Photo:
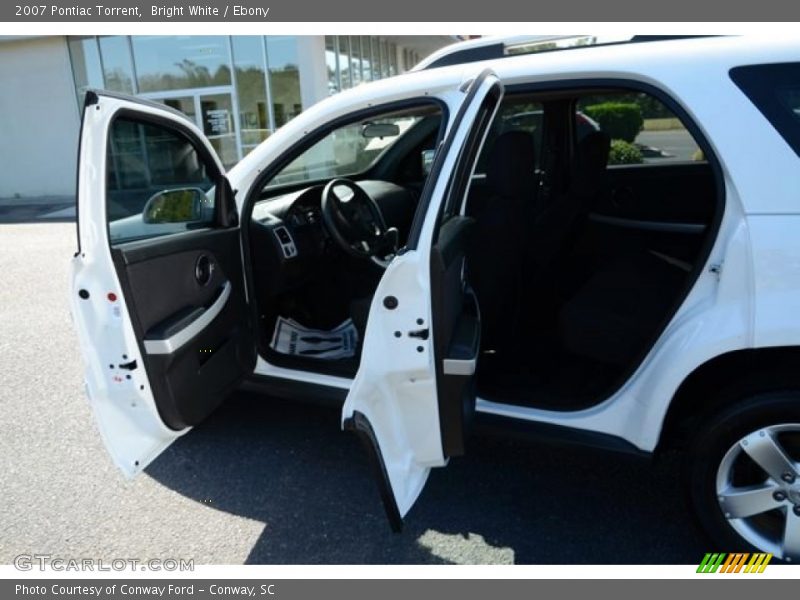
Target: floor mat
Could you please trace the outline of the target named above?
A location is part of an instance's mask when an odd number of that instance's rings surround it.
[[[355,357],[358,343],[358,332],[352,320],[348,319],[332,330],[321,330],[308,328],[293,320],[278,316],[270,346],[274,351],[284,354],[301,357],[316,358],[331,360]]]

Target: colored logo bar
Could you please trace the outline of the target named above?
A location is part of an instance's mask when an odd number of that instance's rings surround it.
[[[763,573],[774,555],[767,553],[732,553],[728,554],[724,553],[706,553],[696,571],[698,573]]]

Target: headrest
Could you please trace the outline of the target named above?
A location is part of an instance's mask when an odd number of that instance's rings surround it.
[[[586,135],[577,145],[575,159],[573,185],[573,191],[580,193],[595,193],[601,184],[604,177],[608,163],[610,150],[610,137],[605,132],[596,131]]]
[[[514,130],[503,133],[496,138],[490,152],[486,172],[488,185],[498,196],[516,198],[532,197],[536,188],[535,167],[535,152],[533,136],[525,131]]]

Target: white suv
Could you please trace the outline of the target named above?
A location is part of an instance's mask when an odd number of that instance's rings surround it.
[[[249,119],[217,106],[204,132],[166,106],[102,92],[88,93],[83,115],[78,192],[79,249],[73,260],[70,298],[86,367],[86,385],[103,439],[116,464],[131,477],[241,386],[275,396],[343,401],[342,426],[363,438],[392,527],[398,530],[431,471],[462,452],[473,418],[551,438],[646,455],[670,448],[686,452],[688,491],[697,514],[722,550],[758,549],[785,561],[800,560],[800,45],[796,41],[712,38],[575,49],[425,70],[354,88],[314,105],[262,143],[226,174],[215,151]]]

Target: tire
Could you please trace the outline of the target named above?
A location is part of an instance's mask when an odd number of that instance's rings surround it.
[[[800,391],[757,393],[739,400],[703,422],[693,439],[686,455],[685,475],[688,495],[696,516],[717,546],[715,552],[765,552],[773,554],[774,558],[792,563],[800,563]]]

